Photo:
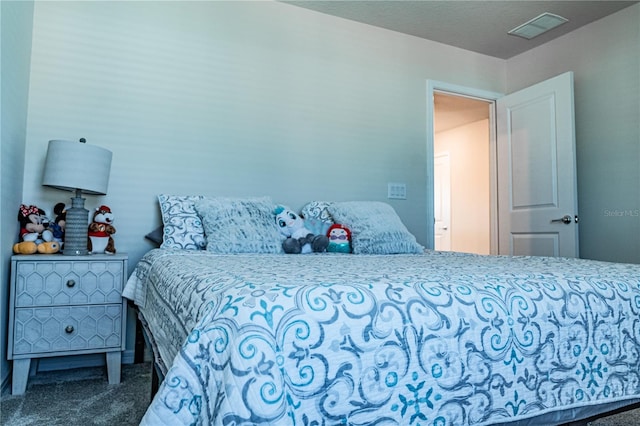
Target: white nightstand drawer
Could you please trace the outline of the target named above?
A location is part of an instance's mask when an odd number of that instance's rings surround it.
[[[80,351],[91,349],[120,348],[122,341],[122,305],[118,304],[111,305],[20,308],[15,310],[13,355],[30,354],[39,354],[51,352]]]
[[[122,261],[75,261],[62,259],[54,261],[22,261],[17,264],[15,307],[113,303],[121,303],[121,294],[124,274]]]

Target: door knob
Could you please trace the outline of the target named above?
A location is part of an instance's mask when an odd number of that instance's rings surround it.
[[[572,221],[572,217],[569,215],[564,215],[562,218],[556,219],[551,220],[551,223],[557,223],[561,222],[565,224],[570,224]]]

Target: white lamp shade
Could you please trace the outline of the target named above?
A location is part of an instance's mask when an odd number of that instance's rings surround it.
[[[63,190],[74,191],[79,189],[88,194],[103,195],[107,193],[112,156],[112,152],[103,148],[85,143],[65,140],[50,140],[47,153],[42,184],[48,186]]]

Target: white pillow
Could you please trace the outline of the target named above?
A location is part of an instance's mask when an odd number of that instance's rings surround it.
[[[424,249],[404,225],[393,208],[386,203],[374,201],[354,201],[350,202],[339,202],[331,203],[328,210],[335,222],[346,226],[351,230],[353,254],[388,254],[411,253],[422,253]]]
[[[206,243],[203,225],[195,209],[194,203],[205,198],[203,195],[195,195],[183,196],[160,194],[158,196],[163,222],[163,241],[160,247],[170,249],[193,250],[202,250],[206,248]]]
[[[224,254],[235,253],[282,253],[282,239],[273,214],[274,206],[269,197],[251,198],[221,198],[203,199],[195,203],[195,208],[202,219],[207,242],[206,249],[212,252]]]

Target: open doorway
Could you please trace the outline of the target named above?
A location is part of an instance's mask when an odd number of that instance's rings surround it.
[[[434,248],[438,250],[467,252],[481,254],[491,254],[491,164],[491,101],[440,91],[434,91],[434,151]]]
[[[426,177],[427,207],[426,247],[434,249],[435,213],[434,157],[436,115],[434,101],[436,94],[448,94],[455,97],[470,98],[486,103],[489,109],[489,180],[490,254],[533,255],[578,257],[577,208],[577,197],[575,163],[575,133],[573,113],[573,73],[567,72],[506,95],[501,93],[427,79],[426,110],[426,163],[428,172]],[[573,216],[575,220],[565,222],[564,218]],[[538,184],[540,179],[546,180],[547,185]]]

